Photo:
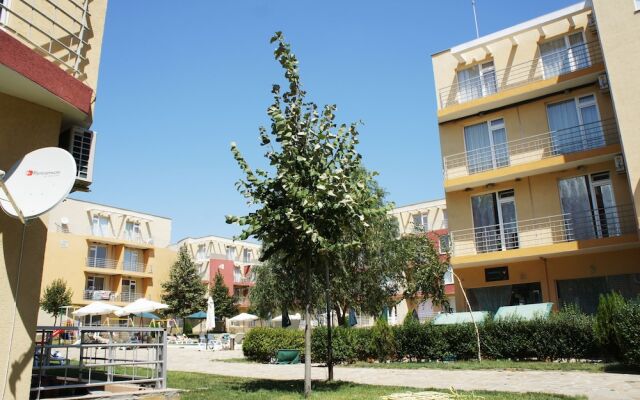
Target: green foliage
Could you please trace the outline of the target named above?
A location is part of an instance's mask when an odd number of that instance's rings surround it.
[[[233,296],[229,294],[229,289],[224,282],[223,276],[218,272],[215,277],[214,284],[210,289],[209,294],[212,298],[214,302],[216,317],[219,318],[229,318],[235,316],[238,311],[236,300]]]
[[[619,346],[617,338],[618,334],[616,330],[619,325],[615,322],[626,304],[625,300],[618,292],[613,292],[608,294],[600,295],[596,316],[596,323],[594,328],[596,336],[606,357],[619,360],[622,356],[622,350]]]
[[[278,349],[295,349],[300,350],[302,355],[304,355],[304,342],[303,331],[298,330],[277,328],[256,327],[250,330],[245,336],[242,347],[244,355],[250,360],[262,362],[270,362],[273,357],[275,357]]]
[[[196,267],[189,256],[186,245],[180,248],[177,261],[172,266],[170,272],[169,280],[162,284],[163,293],[162,299],[169,307],[165,312],[183,318],[188,315],[205,309],[207,300],[206,295],[207,290],[200,277]]]
[[[387,360],[431,361],[446,360],[473,360],[476,356],[475,330],[472,324],[440,325],[422,324],[412,318],[407,318],[401,326],[390,327],[380,318],[372,328],[346,328],[340,327],[333,329],[333,355],[336,362],[351,363],[356,361]],[[597,343],[593,331],[594,318],[581,313],[574,308],[570,308],[545,319],[526,320],[508,319],[495,322],[489,320],[480,326],[484,357],[490,359],[529,359],[548,360],[596,358],[598,353]],[[302,339],[302,331],[265,328],[256,328],[245,338],[244,347],[245,355],[253,360],[266,361],[280,348],[287,348],[291,343],[291,337]],[[640,305],[632,304],[624,317],[625,345],[629,350],[627,359],[629,364],[638,363],[638,329],[631,329],[640,317]],[[312,356],[319,361],[326,361],[326,327],[314,329],[312,340]]]
[[[187,335],[191,335],[193,332],[193,327],[191,323],[186,320],[184,321],[183,330],[183,334]]]
[[[372,327],[371,342],[375,357],[380,361],[385,361],[392,358],[394,355],[396,350],[394,332],[385,320],[381,318],[376,320],[376,324]]]
[[[57,323],[57,318],[62,312],[61,308],[71,304],[71,298],[73,293],[71,288],[68,287],[66,282],[63,278],[59,278],[50,283],[45,289],[42,297],[40,301],[40,307],[46,312],[53,315],[56,323]]]
[[[629,301],[623,307],[619,309],[616,315],[615,325],[616,339],[619,349],[621,349],[621,360],[626,364],[635,367],[640,367],[640,303]]]
[[[406,271],[406,288],[404,292],[404,298],[415,300],[420,296],[431,299],[433,303],[437,305],[448,306],[448,299],[445,293],[444,286],[444,276],[447,271],[449,266],[445,256],[444,260],[436,248],[432,240],[424,233],[405,235],[401,240],[401,248],[404,255],[402,258],[407,266]]]

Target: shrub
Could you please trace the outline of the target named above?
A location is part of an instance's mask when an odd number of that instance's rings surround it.
[[[640,367],[640,303],[636,302],[627,302],[614,314],[615,318],[613,323],[616,334],[616,343],[620,351],[620,359],[626,364],[635,367]]]
[[[596,358],[599,354],[598,344],[594,332],[594,318],[581,312],[577,306],[569,306],[557,313],[552,314],[548,319],[535,321],[539,327],[535,330],[534,342],[535,346],[533,355],[540,360],[551,360],[577,358],[577,359]]]
[[[183,334],[186,335],[191,335],[193,330],[192,324],[184,320],[183,327]]]
[[[302,356],[304,353],[304,332],[300,330],[277,328],[256,327],[250,330],[246,335],[243,342],[243,350],[244,356],[250,360],[262,362],[269,362],[273,356],[275,357],[278,349],[295,349],[300,350]]]
[[[379,318],[372,329],[370,345],[368,351],[380,361],[385,361],[395,357],[395,343],[393,331],[384,319]]]
[[[372,358],[371,348],[371,329],[338,327],[332,329],[332,354],[334,363],[352,363],[359,360],[366,360]],[[312,335],[312,359],[322,362],[327,362],[327,327],[320,327],[313,330]]]
[[[626,303],[623,297],[619,293],[614,292],[604,295],[600,295],[596,316],[596,322],[594,328],[595,334],[605,357],[620,360],[622,357],[622,349],[619,347],[617,338],[618,334],[616,330],[618,326],[617,321],[618,317]]]

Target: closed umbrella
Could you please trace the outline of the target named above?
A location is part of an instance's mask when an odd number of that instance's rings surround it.
[[[214,329],[216,327],[215,318],[215,305],[213,300],[211,296],[208,298],[207,305],[206,321],[205,326],[207,331]]]

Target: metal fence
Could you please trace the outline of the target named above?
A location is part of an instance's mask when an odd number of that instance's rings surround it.
[[[167,353],[167,340],[165,331],[161,328],[95,327],[66,327],[38,326],[36,332],[31,391],[34,398],[39,398],[55,391],[59,395],[77,395],[86,394],[91,388],[98,390],[112,384],[138,384],[145,388],[166,389]]]
[[[636,230],[635,213],[632,205],[621,205],[621,206],[592,209],[539,218],[531,219],[454,231],[450,233],[453,241],[452,256],[461,256],[541,246],[573,241],[620,236],[624,234],[634,233]]]
[[[615,119],[606,119],[563,129],[547,132],[523,138],[476,149],[460,153],[445,156],[443,160],[445,178],[448,179],[465,176],[496,169],[533,162],[559,155],[567,154],[599,148],[620,142],[618,130]]]
[[[478,75],[468,79],[460,80],[456,77],[452,85],[440,88],[438,92],[441,108],[463,103],[535,81],[547,79],[584,69],[603,61],[602,51],[600,45],[597,41],[577,45],[543,56],[538,55],[534,59],[497,71],[492,68]]]

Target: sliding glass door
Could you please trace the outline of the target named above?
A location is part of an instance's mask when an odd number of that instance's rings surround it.
[[[594,95],[588,95],[557,103],[547,105],[547,112],[552,141],[552,154],[565,154],[605,146],[605,141],[599,115]]]
[[[471,174],[497,168],[504,167],[509,165],[509,159],[506,130],[505,129],[504,120],[501,118],[465,127],[464,132],[468,173]]]
[[[567,240],[581,240],[602,237],[616,236],[620,235],[620,225],[612,186],[608,171],[587,176],[581,176],[559,180],[559,187],[562,210],[564,217]]]
[[[471,197],[474,228],[474,236],[477,253],[482,253],[519,248],[514,192],[512,189],[504,191]]]
[[[587,47],[582,32],[578,32],[573,34],[565,36],[540,44],[540,53],[542,62],[544,78],[546,79],[578,70],[590,66],[590,59]]]
[[[461,103],[493,94],[497,91],[496,78],[495,70],[493,61],[488,62],[477,65],[458,71],[457,75],[458,81],[458,102]]]

